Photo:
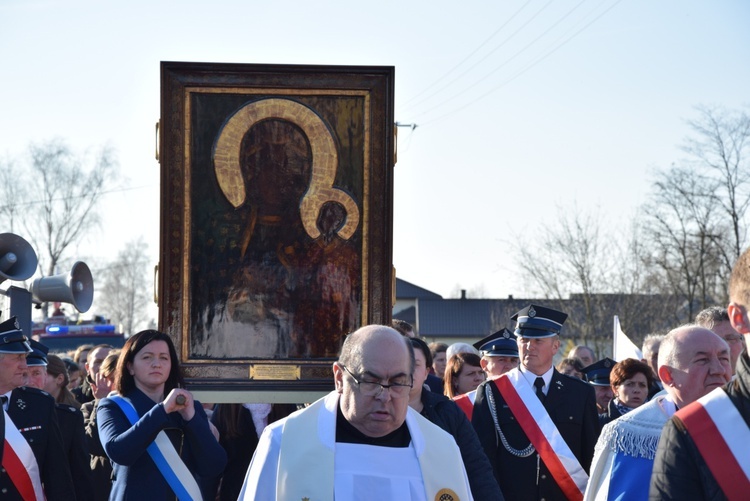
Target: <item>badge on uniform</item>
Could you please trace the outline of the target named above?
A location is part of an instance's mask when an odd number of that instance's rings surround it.
[[[17,399],[17,405],[21,410],[25,410],[26,406],[26,404],[21,398]]]

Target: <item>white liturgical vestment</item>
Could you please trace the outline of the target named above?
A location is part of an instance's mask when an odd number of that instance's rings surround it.
[[[335,442],[336,422],[339,393],[333,392],[312,405],[268,426],[263,433],[247,473],[239,500],[295,500],[306,499],[310,501],[384,499],[463,501],[473,499],[459,450],[453,437],[409,408],[407,413],[406,422],[412,440],[409,447],[397,448]]]

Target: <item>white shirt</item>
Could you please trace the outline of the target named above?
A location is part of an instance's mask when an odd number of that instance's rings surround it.
[[[535,386],[535,381],[538,377],[542,377],[544,381],[544,386],[542,390],[545,396],[547,395],[549,390],[554,369],[552,366],[543,375],[539,376],[527,370],[523,365],[524,364],[519,364],[518,368],[521,373],[524,377],[529,383],[532,388],[536,387]]]

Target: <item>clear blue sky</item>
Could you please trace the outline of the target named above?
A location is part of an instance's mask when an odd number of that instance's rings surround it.
[[[155,261],[158,247],[159,165],[154,159],[154,124],[159,119],[160,60],[208,62],[389,65],[396,67],[396,120],[419,125],[414,131],[401,128],[395,178],[394,264],[400,277],[446,296],[456,287],[483,289],[488,296],[524,295],[509,253],[511,237],[533,238],[554,223],[557,206],[601,211],[614,223],[625,221],[646,196],[652,170],[682,158],[678,145],[688,131],[684,121],[693,116],[693,106],[702,103],[737,107],[750,101],[750,3],[742,0],[563,0],[452,2],[431,0],[366,2],[338,1],[131,1],[127,2],[0,0],[0,155],[21,156],[29,142],[61,137],[78,149],[112,144],[131,188],[105,197],[103,233],[81,243],[71,254],[89,260],[115,257],[121,243],[142,235],[149,243]]]

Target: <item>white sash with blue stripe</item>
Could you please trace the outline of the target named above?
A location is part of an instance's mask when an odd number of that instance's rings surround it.
[[[172,490],[180,501],[203,501],[197,482],[169,440],[164,431],[160,431],[153,442],[147,447],[147,451]],[[139,419],[138,413],[130,401],[120,396],[112,396],[108,397],[121,408],[133,426]]]

